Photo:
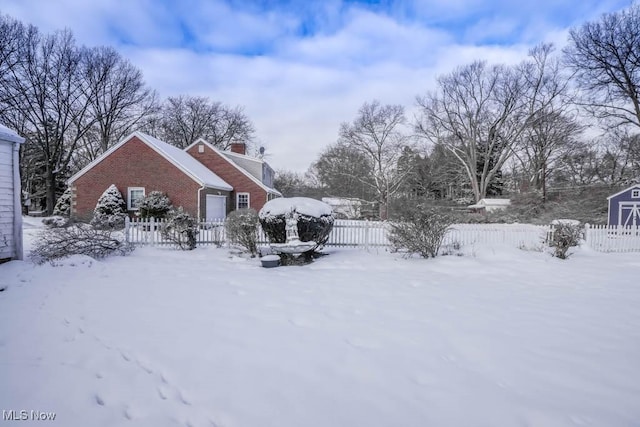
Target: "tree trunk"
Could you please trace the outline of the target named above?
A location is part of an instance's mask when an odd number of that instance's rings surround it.
[[[49,167],[46,173],[46,205],[45,210],[46,216],[52,215],[56,200],[56,185],[57,187],[56,178],[57,174],[53,172]]]

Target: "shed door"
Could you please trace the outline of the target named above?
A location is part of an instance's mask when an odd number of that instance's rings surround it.
[[[212,221],[224,219],[226,216],[226,196],[206,195],[206,221]]]
[[[640,226],[640,203],[635,202],[620,202],[619,207],[619,225],[628,226]]]

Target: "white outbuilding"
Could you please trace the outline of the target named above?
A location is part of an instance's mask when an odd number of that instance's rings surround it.
[[[24,142],[24,138],[20,137],[16,132],[0,124],[0,262],[15,259],[23,259],[22,228],[21,193],[21,186],[19,166],[19,145]]]
[[[510,199],[488,198],[484,198],[472,205],[469,205],[467,208],[474,212],[480,212],[480,213],[496,211],[505,209],[511,204]]]

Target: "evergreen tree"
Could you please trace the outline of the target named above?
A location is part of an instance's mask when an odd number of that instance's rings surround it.
[[[122,195],[115,185],[112,184],[102,195],[99,199],[96,206],[91,224],[97,228],[118,228],[124,226],[124,221],[127,215],[126,206]]]

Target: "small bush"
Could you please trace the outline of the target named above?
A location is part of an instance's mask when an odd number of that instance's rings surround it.
[[[71,211],[71,189],[69,186],[60,197],[57,201],[54,207],[53,211],[53,215],[58,217],[69,218]]]
[[[172,207],[171,202],[167,195],[159,191],[152,191],[142,200],[139,206],[139,213],[142,218],[147,218],[154,217],[152,218],[162,219],[166,217]]]
[[[58,216],[51,216],[53,217],[44,218],[42,221],[43,224],[50,228],[63,228],[68,226],[70,222],[70,221],[68,217]]]
[[[425,258],[436,257],[444,238],[448,228],[454,221],[453,215],[443,213],[433,208],[425,207],[417,207],[416,209],[404,214],[402,220],[396,223],[392,223],[389,238],[394,250],[405,250],[409,255],[416,253]]]
[[[239,245],[250,253],[252,258],[258,254],[257,242],[258,238],[258,213],[253,209],[239,209],[230,213],[226,220],[225,225],[227,236],[231,243]]]
[[[124,227],[125,219],[127,215],[126,210],[126,205],[120,192],[115,185],[112,184],[100,197],[96,205],[93,218],[90,223],[96,228],[105,229],[114,229]]]
[[[40,264],[73,255],[86,255],[96,259],[104,258],[111,255],[126,255],[133,251],[134,247],[124,241],[109,230],[98,230],[86,224],[78,224],[77,226],[65,228],[55,228],[43,230],[39,235],[30,256],[33,261]]]
[[[554,250],[553,256],[557,257],[561,259],[566,259],[570,256],[569,249],[578,245],[579,242],[582,237],[583,231],[582,226],[574,224],[562,222],[554,226],[553,236],[551,242],[551,246]]]
[[[197,220],[187,213],[181,206],[177,208],[172,208],[167,215],[167,222],[163,224],[161,232],[163,238],[173,243],[181,249],[184,250],[192,250],[196,248],[196,237],[199,231]]]

